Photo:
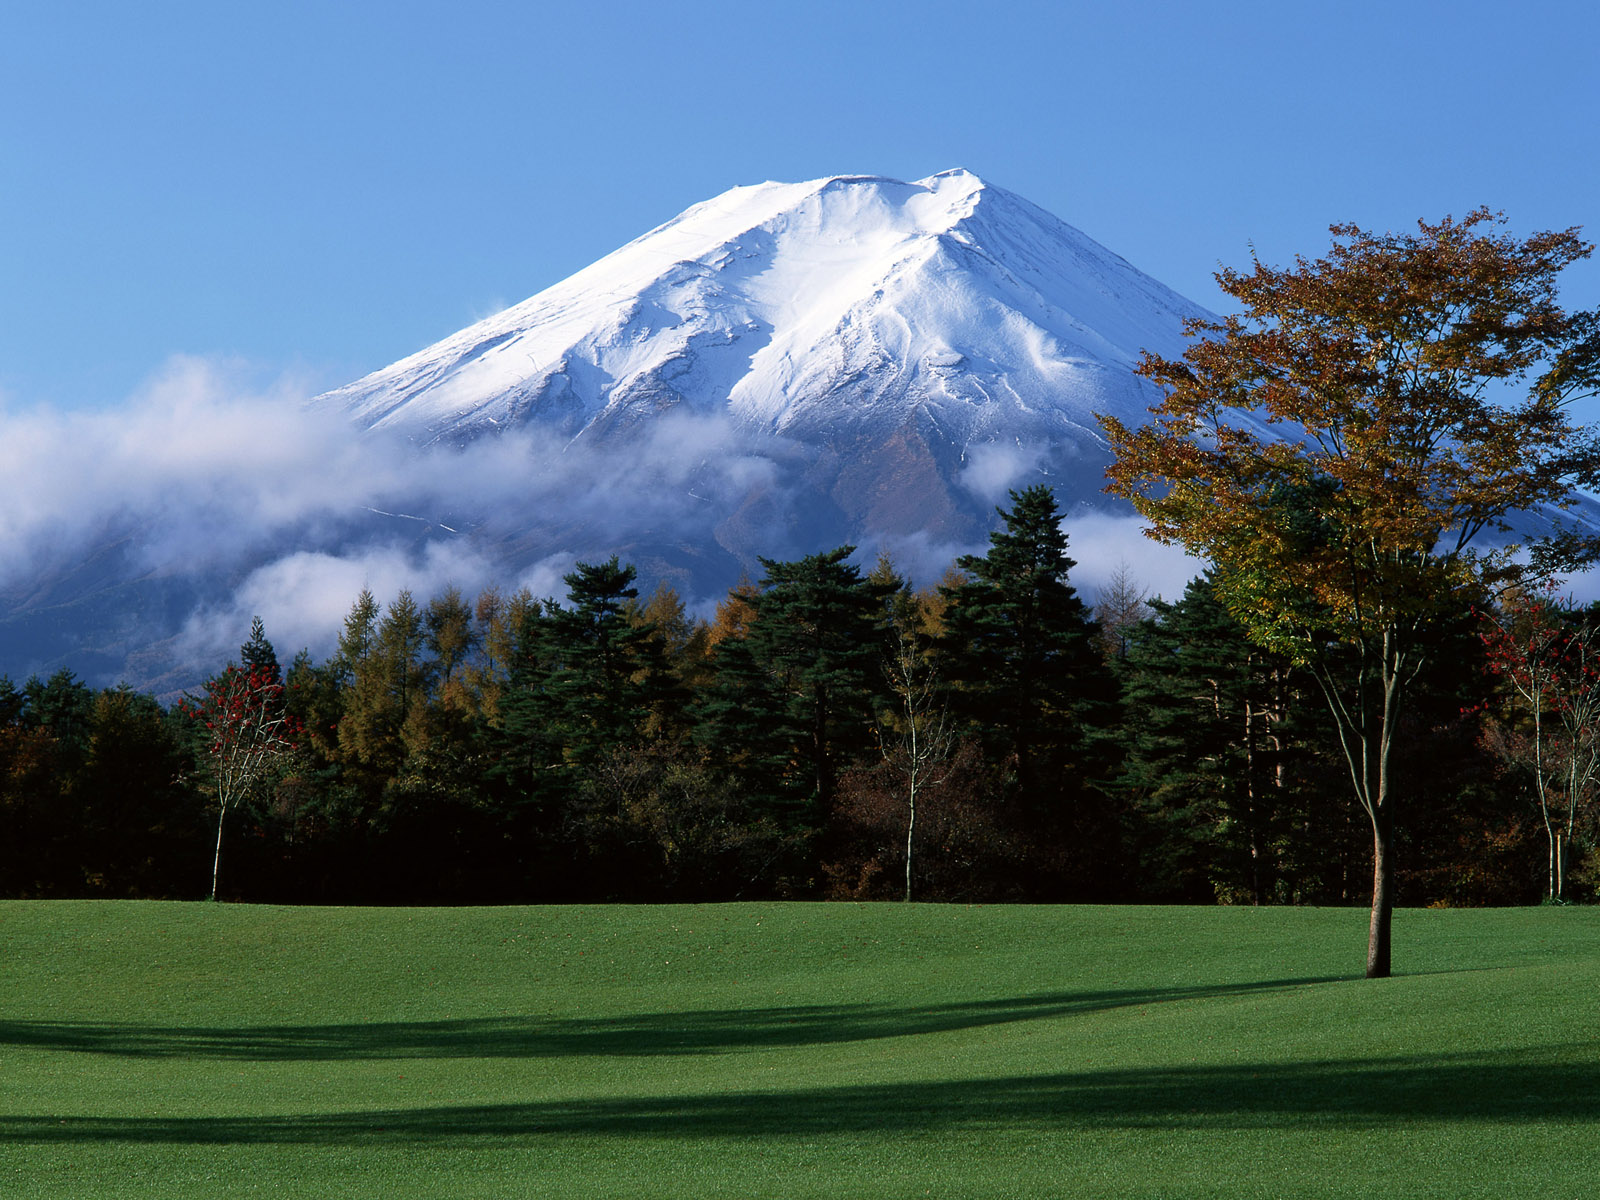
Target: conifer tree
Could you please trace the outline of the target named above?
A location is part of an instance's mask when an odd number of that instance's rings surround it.
[[[760,809],[771,811],[778,807],[788,784],[794,742],[787,707],[766,665],[758,659],[748,636],[756,621],[753,584],[745,595],[737,587],[719,608],[709,662],[711,677],[695,694],[690,714],[695,742],[720,773],[728,778]]]
[[[888,587],[863,580],[859,569],[846,561],[856,548],[846,546],[786,563],[761,559],[766,574],[756,601],[756,619],[746,638],[755,661],[765,669],[785,714],[791,737],[795,764],[802,771],[819,816],[830,811],[840,764],[869,744],[873,697],[882,689],[879,680]]]
[[[1012,509],[1000,511],[1005,529],[993,532],[989,551],[984,556],[967,555],[957,560],[964,579],[940,590],[949,603],[944,615],[946,674],[957,686],[956,703],[997,760],[1009,762],[1017,792],[1029,802],[1081,787],[1095,752],[1095,733],[1109,720],[1116,689],[1101,657],[1099,633],[1067,577],[1073,565],[1054,498],[1046,485],[1036,485],[1012,494]]]
[[[494,774],[519,802],[543,793],[553,770],[563,767],[557,713],[548,684],[559,663],[554,653],[552,632],[556,608],[553,599],[531,602],[518,613],[508,657],[508,683],[498,705],[498,751]]]
[[[240,664],[247,672],[258,673],[273,680],[281,680],[282,673],[273,645],[266,637],[262,620],[259,616],[254,616],[252,622],[249,639],[240,649]]]
[[[350,681],[339,731],[341,753],[364,768],[369,794],[376,794],[397,774],[407,752],[407,723],[421,710],[426,699],[426,667],[421,656],[424,640],[423,618],[410,591],[403,589],[378,618],[370,593],[364,591],[347,620],[345,635],[341,639],[341,656],[349,665]]]
[[[644,631],[646,642],[651,643],[650,656],[662,664],[670,681],[670,687],[656,689],[659,695],[653,700],[648,732],[653,737],[673,734],[686,737],[689,733],[688,700],[695,691],[709,683],[712,673],[710,662],[710,626],[703,620],[689,618],[683,601],[675,588],[663,581],[645,602],[629,601],[624,607],[624,615],[629,624]]]
[[[554,715],[563,732],[570,760],[589,764],[608,748],[633,740],[643,728],[653,703],[669,685],[661,642],[652,623],[628,619],[628,605],[638,598],[635,569],[614,557],[602,564],[579,563],[564,579],[568,586],[568,606],[552,614],[549,643],[557,666],[546,682]]]
[[[458,588],[452,585],[429,601],[423,613],[426,647],[432,655],[438,702],[444,706],[461,711],[470,707],[463,677],[471,654],[478,642],[478,633],[473,626],[473,613]]]
[[[538,605],[526,587],[507,598],[496,588],[491,587],[480,594],[473,608],[477,637],[473,653],[462,671],[476,716],[492,725],[498,720],[500,699],[509,685],[519,632],[525,616]]]
[[[346,617],[339,640],[336,658],[337,672],[343,682],[349,682],[358,666],[363,664],[372,651],[380,608],[371,591],[364,587]]]
[[[1136,812],[1147,847],[1145,888],[1159,897],[1206,902],[1224,890],[1262,903],[1270,898],[1277,865],[1274,850],[1288,816],[1285,742],[1290,662],[1254,645],[1217,597],[1210,574],[1191,581],[1179,602],[1150,601],[1154,615],[1130,631],[1123,669],[1127,717],[1123,737],[1127,753],[1124,781],[1134,791]]]

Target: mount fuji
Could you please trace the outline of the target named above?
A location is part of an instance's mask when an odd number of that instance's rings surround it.
[[[452,582],[469,592],[492,584],[556,595],[572,562],[618,555],[703,610],[764,558],[790,558],[852,542],[926,582],[985,540],[1010,489],[1041,482],[1052,486],[1073,532],[1097,516],[1115,547],[1127,546],[1133,515],[1101,494],[1108,452],[1092,414],[1140,423],[1157,393],[1131,370],[1143,349],[1171,358],[1183,351],[1183,319],[1209,315],[1083,234],[1020,197],[957,169],[911,182],[862,175],[739,187],[693,207],[545,291],[385,368],[305,403],[272,396],[242,406],[203,392],[105,417],[10,429],[5,485],[16,527],[0,531],[0,671],[19,678],[60,668],[170,694],[225,662],[259,613],[280,645],[328,654],[350,603],[365,585],[384,602],[405,586],[425,596]]]
[[[0,672],[18,679],[61,669],[172,695],[225,662],[259,614],[279,645],[327,655],[353,599],[366,586],[384,603],[406,587],[425,597],[453,584],[469,594],[492,585],[558,596],[573,562],[617,556],[637,566],[643,585],[669,581],[700,612],[768,559],[787,559],[848,543],[889,554],[902,572],[929,583],[964,552],[981,549],[1010,490],[1044,482],[1057,495],[1088,592],[1131,556],[1156,589],[1180,587],[1197,563],[1150,554],[1131,511],[1101,493],[1109,453],[1093,415],[1142,424],[1158,392],[1133,371],[1142,350],[1175,359],[1185,349],[1184,319],[1211,316],[1083,234],[1020,197],[957,169],[910,182],[861,175],[740,187],[697,205],[535,296],[366,377],[310,400],[236,397],[184,383],[101,419],[0,418]],[[1600,529],[1600,507],[1585,496],[1574,518]]]
[[[730,439],[717,447],[778,462],[775,484],[738,494],[711,525],[716,543],[748,566],[754,553],[829,540],[919,536],[949,543],[980,541],[1008,487],[1048,481],[1063,505],[1100,506],[1106,452],[1092,414],[1105,411],[1137,424],[1156,396],[1131,370],[1142,350],[1181,354],[1183,319],[1210,315],[1046,211],[961,169],[912,182],[860,175],[735,188],[689,209],[559,284],[317,401],[372,430],[399,432],[420,447],[462,445],[518,429],[559,446],[609,451],[626,470],[629,445],[673,416],[715,423]],[[702,496],[691,473],[679,485]]]

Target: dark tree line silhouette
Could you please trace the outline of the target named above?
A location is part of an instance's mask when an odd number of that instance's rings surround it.
[[[986,554],[960,558],[940,586],[914,591],[885,560],[863,573],[846,547],[789,562],[763,561],[763,579],[733,588],[710,621],[691,620],[670,587],[641,597],[632,568],[616,561],[576,566],[562,601],[498,593],[356,598],[333,656],[318,663],[302,652],[284,669],[261,626],[197,699],[166,709],[127,688],[92,689],[64,674],[0,687],[0,893],[13,897],[140,896],[320,903],[470,903],[778,898],[1366,904],[1370,896],[1370,829],[1349,795],[1337,738],[1317,684],[1302,667],[1250,641],[1209,573],[1174,600],[1141,603],[1125,574],[1096,614],[1077,596],[1056,504],[1046,487],[1015,493]],[[1547,740],[1573,702],[1547,691],[1543,709],[1531,709],[1507,645],[1577,645],[1591,618],[1545,599],[1441,620],[1392,757],[1409,805],[1396,850],[1402,904],[1532,903],[1553,892],[1585,900],[1600,880],[1587,778],[1571,788],[1574,738],[1531,755],[1534,725]],[[1549,848],[1558,825],[1563,839],[1559,890]]]

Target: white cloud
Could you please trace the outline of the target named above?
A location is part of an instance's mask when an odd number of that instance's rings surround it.
[[[236,364],[180,357],[121,408],[70,414],[0,409],[0,587],[66,602],[73,596],[49,593],[66,571],[111,545],[121,545],[132,571],[193,582],[198,598],[176,627],[150,628],[150,642],[172,637],[177,657],[213,667],[235,654],[256,614],[285,657],[304,646],[320,658],[331,652],[348,609],[364,586],[383,604],[407,587],[422,601],[451,584],[472,595],[491,584],[561,598],[575,558],[610,554],[612,543],[715,551],[714,531],[752,492],[765,498],[758,527],[770,540],[755,550],[778,558],[788,552],[786,521],[804,522],[800,487],[810,452],[767,435],[757,445],[725,416],[670,413],[608,440],[603,450],[545,434],[522,431],[422,453],[400,439],[358,431],[340,414],[312,410],[294,380],[249,387]],[[1071,515],[1064,524],[1078,565],[1071,580],[1089,600],[1123,561],[1149,591],[1175,597],[1201,564],[1141,537],[1139,520],[1090,512]],[[1043,448],[996,443],[972,447],[960,483],[995,505],[1041,467]],[[868,539],[858,557],[867,567],[880,547],[919,585],[935,582],[960,554],[986,549],[917,535]],[[688,587],[683,599],[698,612],[722,595],[701,596]]]
[[[1206,569],[1206,561],[1187,554],[1180,546],[1164,545],[1145,536],[1146,523],[1140,517],[1080,511],[1063,520],[1063,527],[1068,536],[1068,553],[1077,563],[1070,580],[1091,604],[1101,589],[1108,585],[1120,567],[1126,566],[1130,582],[1151,596],[1172,600],[1180,598],[1188,582]]]
[[[420,604],[453,584],[470,596],[497,582],[492,562],[466,544],[434,542],[417,553],[392,545],[363,546],[343,553],[299,550],[252,570],[230,595],[193,613],[179,636],[179,654],[197,661],[221,662],[235,653],[253,617],[260,616],[269,637],[284,656],[306,647],[318,660],[333,653],[346,616],[363,588],[370,591],[382,606],[408,588]]]
[[[1009,493],[1025,480],[1036,477],[1047,455],[1047,447],[1043,444],[1023,445],[1011,443],[991,442],[971,444],[966,451],[966,461],[958,476],[961,485],[982,500],[992,505],[1004,505]]]
[[[120,410],[63,414],[42,410],[0,413],[0,584],[7,583],[110,533],[134,535],[137,561],[151,570],[232,561],[290,525],[347,509],[381,480],[383,459],[328,418],[309,413],[288,385],[262,393],[240,394],[223,364],[179,358]]]
[[[933,586],[950,570],[958,557],[969,554],[983,555],[988,549],[987,539],[980,543],[961,543],[937,539],[921,531],[910,534],[887,534],[864,539],[856,558],[862,565],[864,571],[870,570],[880,553],[887,554],[897,573],[918,588]]]
[[[674,414],[645,425],[621,450],[613,440],[603,452],[547,435],[515,433],[421,453],[402,439],[356,430],[342,414],[315,411],[294,379],[252,388],[237,363],[179,357],[121,407],[72,413],[0,407],[0,589],[42,596],[71,569],[114,546],[125,572],[194,580],[202,595],[180,630],[151,628],[151,642],[176,635],[176,651],[197,661],[215,662],[235,653],[256,614],[280,648],[330,651],[346,611],[364,585],[383,603],[405,586],[423,600],[449,583],[472,593],[491,584],[561,597],[577,554],[641,535],[661,544],[712,545],[711,528],[752,488],[783,499],[783,474],[798,451],[768,439],[760,452],[725,418]]]

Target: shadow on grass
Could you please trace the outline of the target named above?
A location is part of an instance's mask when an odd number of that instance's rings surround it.
[[[1264,993],[1335,981],[1331,978],[1306,978],[1227,985],[1073,992],[930,1006],[821,1005],[660,1013],[589,1019],[496,1018],[407,1022],[231,1028],[127,1025],[39,1021],[0,1021],[0,1046],[124,1056],[265,1061],[449,1058],[682,1055],[838,1043],[933,1033],[1129,1007]]]
[[[1045,1131],[1078,1128],[1168,1129],[1303,1129],[1321,1123],[1332,1132],[1423,1122],[1527,1123],[1536,1121],[1591,1122],[1600,1116],[1600,1065],[1563,1063],[1552,1057],[1436,1055],[1349,1061],[1110,1070],[1025,1077],[699,1095],[592,1099],[465,1107],[438,1107],[280,1116],[216,1117],[0,1117],[0,1143],[91,1143],[381,1145],[389,1142],[469,1146],[484,1138],[505,1146],[549,1137],[782,1138],[996,1129]]]

